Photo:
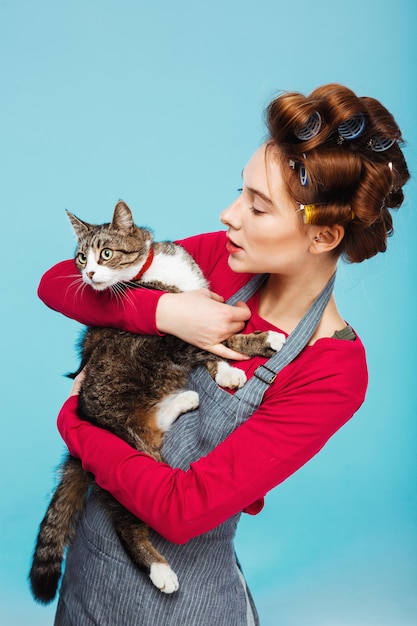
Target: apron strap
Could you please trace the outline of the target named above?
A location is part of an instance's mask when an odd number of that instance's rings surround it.
[[[268,360],[265,364],[260,366],[255,370],[254,375],[245,385],[234,394],[238,398],[255,406],[259,405],[266,390],[275,380],[279,372],[287,365],[294,360],[307,344],[318,325],[324,310],[330,299],[334,286],[336,273],[334,274],[293,331],[288,337],[286,342],[280,351]]]
[[[266,274],[257,274],[247,283],[228,299],[226,303],[230,305],[235,306],[238,301],[243,301],[245,302],[250,299],[253,294],[257,291],[270,275]]]

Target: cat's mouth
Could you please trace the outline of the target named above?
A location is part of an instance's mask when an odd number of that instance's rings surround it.
[[[99,291],[104,290],[108,287],[107,286],[105,283],[92,283],[92,285],[91,285],[94,289]]]
[[[106,290],[109,286],[108,282],[99,281],[93,280],[95,279],[88,278],[86,281],[92,288],[98,291]]]

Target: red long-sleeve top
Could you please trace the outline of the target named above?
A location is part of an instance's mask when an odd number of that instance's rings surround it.
[[[331,338],[324,338],[305,348],[295,360],[284,368],[265,394],[262,404],[252,416],[209,454],[193,463],[187,471],[175,469],[135,450],[113,434],[79,419],[77,415],[77,397],[68,398],[58,417],[58,427],[72,455],[82,458],[83,467],[94,474],[97,484],[108,491],[128,509],[167,539],[176,543],[182,543],[215,527],[240,510],[255,514],[263,507],[263,496],[311,459],[337,430],[352,417],[364,400],[367,384],[367,370],[364,347],[357,336],[354,341]],[[106,291],[78,290],[73,278],[75,269],[74,262],[70,260],[56,265],[43,276],[39,288],[39,297],[50,307],[84,324],[116,327],[139,333],[158,333],[155,322],[155,312],[160,293],[143,289],[133,290],[122,303]],[[248,281],[250,275],[233,273],[228,266],[224,232],[195,236],[180,242],[194,257],[210,282],[211,289],[227,298]],[[252,314],[244,331],[277,329],[258,315],[258,293],[247,302]],[[249,378],[264,359],[256,358],[233,364],[244,369]]]

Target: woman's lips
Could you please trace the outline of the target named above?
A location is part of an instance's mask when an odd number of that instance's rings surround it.
[[[229,238],[227,238],[226,244],[226,248],[230,255],[231,254],[235,254],[242,250],[242,248],[238,246]]]

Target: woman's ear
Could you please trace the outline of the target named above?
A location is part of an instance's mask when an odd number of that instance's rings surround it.
[[[315,254],[319,254],[324,252],[328,252],[338,247],[344,236],[345,230],[343,226],[338,224],[331,226],[312,226],[310,251]]]

